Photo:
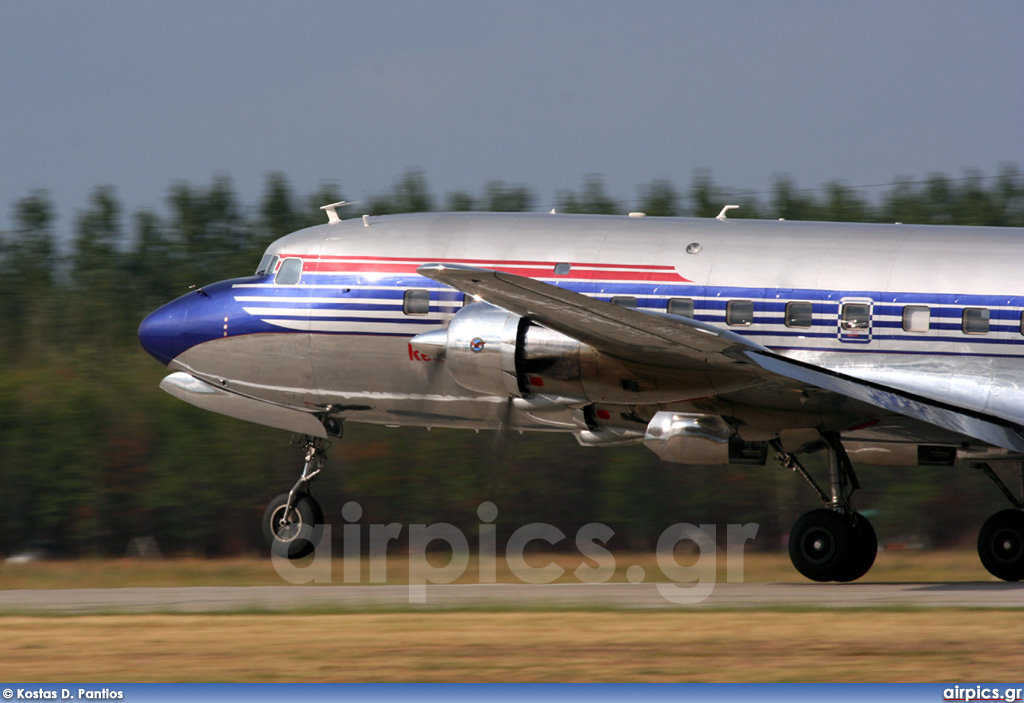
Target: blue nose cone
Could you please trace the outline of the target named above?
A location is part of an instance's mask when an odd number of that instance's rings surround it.
[[[182,296],[158,309],[143,320],[138,328],[138,337],[143,348],[162,364],[168,365],[184,352],[198,345],[228,337],[228,321],[235,320],[230,334],[244,334],[252,330],[246,326],[249,319],[235,304],[231,289],[236,282],[251,279],[237,279],[209,285]]]
[[[139,326],[138,335],[141,346],[152,356],[165,366],[189,346],[186,340],[188,309],[187,295],[161,307],[146,317]]]

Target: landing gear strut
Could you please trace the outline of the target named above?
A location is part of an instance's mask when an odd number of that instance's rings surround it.
[[[298,559],[311,553],[319,543],[323,530],[323,513],[319,505],[310,493],[310,482],[323,470],[326,459],[326,443],[319,439],[305,436],[299,443],[306,451],[304,467],[301,476],[289,492],[278,495],[268,504],[263,517],[263,532],[274,553],[291,559]]]
[[[1024,462],[1017,464],[1017,469],[1020,486],[1021,498],[1015,496],[988,464],[982,463],[973,466],[983,472],[1003,493],[1015,507],[995,513],[983,525],[978,536],[978,551],[981,562],[990,573],[998,578],[1008,581],[1017,581],[1024,580],[1024,509]]]
[[[804,576],[815,581],[853,581],[866,574],[874,562],[877,551],[877,537],[868,519],[855,511],[850,498],[859,485],[855,472],[837,434],[823,432],[822,439],[827,452],[830,476],[830,494],[825,493],[793,454],[785,452],[778,441],[774,442],[778,462],[800,474],[827,507],[808,512],[796,521],[790,533],[789,552],[794,567]]]

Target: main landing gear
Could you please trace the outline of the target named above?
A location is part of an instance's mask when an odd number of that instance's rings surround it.
[[[797,520],[792,529],[789,540],[789,553],[794,567],[807,578],[817,581],[853,581],[866,574],[874,562],[877,551],[877,537],[869,521],[854,510],[850,497],[860,485],[837,433],[822,433],[820,445],[815,442],[814,449],[823,448],[827,451],[830,477],[830,495],[824,492],[792,453],[786,452],[779,441],[772,442],[778,462],[801,475],[827,507],[808,512]],[[1024,462],[1018,462],[1017,467],[1020,497],[1016,497],[987,463],[979,463],[971,465],[994,483],[1015,508],[994,513],[983,525],[978,536],[978,551],[981,562],[992,575],[1007,581],[1024,581]]]
[[[981,562],[990,573],[998,578],[1008,581],[1017,581],[1024,580],[1024,509],[1024,462],[1018,462],[1017,467],[1021,498],[1015,496],[987,463],[976,464],[972,467],[981,471],[997,486],[1015,507],[998,512],[988,518],[981,528],[978,539],[978,551]]]
[[[831,581],[847,582],[855,580],[866,574],[873,564],[877,553],[877,537],[868,519],[854,510],[850,497],[859,486],[855,472],[837,434],[822,433],[822,441],[827,452],[830,476],[830,496],[822,490],[793,454],[785,452],[779,442],[773,442],[778,461],[802,476],[827,507],[808,512],[798,519],[791,530],[789,541],[789,551],[792,563],[799,572],[811,580],[822,582]]]
[[[323,529],[323,513],[319,505],[310,493],[310,482],[324,469],[327,444],[322,440],[310,437],[305,437],[296,443],[306,450],[304,467],[301,476],[289,492],[278,495],[268,504],[263,517],[263,532],[274,554],[291,559],[298,559],[312,553],[322,537]]]

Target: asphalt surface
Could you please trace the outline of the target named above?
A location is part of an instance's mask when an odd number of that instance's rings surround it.
[[[891,607],[1024,608],[1024,583],[983,582],[822,584],[806,583],[719,583],[700,591],[674,584],[628,583],[590,584],[482,584],[410,586],[293,586],[73,589],[0,591],[0,614],[177,613],[234,612],[283,612],[309,610],[445,609],[484,608],[536,609],[555,608],[666,609],[752,609],[781,607],[827,609]]]

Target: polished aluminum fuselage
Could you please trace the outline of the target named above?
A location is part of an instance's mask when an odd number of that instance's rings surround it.
[[[443,362],[409,343],[416,334],[444,328],[464,304],[463,294],[415,272],[421,263],[442,262],[512,272],[601,299],[664,312],[670,300],[692,301],[696,319],[725,327],[782,355],[1017,423],[1024,422],[1024,288],[1018,268],[1024,257],[1024,231],[1017,229],[634,217],[456,213],[395,216],[349,220],[302,230],[274,242],[266,253],[303,262],[299,283],[280,285],[272,273],[212,285],[181,303],[193,323],[188,341],[167,341],[157,355],[173,370],[183,371],[227,393],[336,419],[394,425],[492,428],[505,421],[519,429],[580,431],[580,420],[571,407],[535,412],[524,406],[510,408],[504,395],[474,392],[457,383]],[[655,396],[610,399],[604,414],[608,425],[641,406],[706,410],[710,401],[670,392]],[[730,417],[747,412],[750,427],[776,413],[800,413],[800,403],[758,408],[743,401],[730,407]],[[788,302],[811,303],[813,312],[811,327],[786,325]],[[987,333],[964,332],[964,308],[988,310]],[[412,315],[403,307],[407,290],[429,291],[429,313]],[[904,329],[908,305],[928,309],[929,322],[925,330]],[[869,319],[858,325],[841,324],[845,303],[867,305]],[[752,301],[754,318],[726,321],[730,301]]]

